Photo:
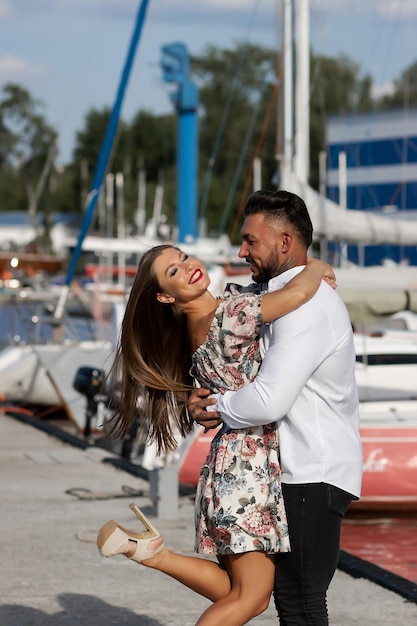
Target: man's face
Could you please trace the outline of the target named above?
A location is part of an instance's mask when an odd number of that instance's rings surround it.
[[[245,220],[241,230],[242,242],[239,251],[239,257],[244,258],[250,265],[253,280],[258,283],[267,282],[282,271],[280,253],[282,245],[282,231],[277,228],[272,222],[265,221],[263,213],[257,213],[259,214],[249,215]]]

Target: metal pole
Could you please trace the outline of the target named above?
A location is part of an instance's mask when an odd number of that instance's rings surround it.
[[[339,200],[339,204],[343,210],[347,210],[347,163],[346,154],[344,151],[340,151],[339,154]],[[348,247],[346,241],[340,241],[340,267],[347,267],[348,253]]]
[[[120,240],[124,240],[126,236],[125,217],[124,194],[124,175],[122,172],[118,172],[115,177],[116,191],[117,228],[117,236]],[[126,252],[118,250],[117,283],[121,285],[124,289],[126,286]]]
[[[295,170],[298,180],[302,183],[307,184],[309,172],[309,109],[310,105],[309,98],[310,68],[309,33],[309,5],[308,0],[297,0],[297,13],[296,17],[297,27],[296,52],[296,109],[295,132],[295,155],[296,165]]]
[[[284,137],[283,148],[283,154],[281,176],[281,186],[286,188],[290,183],[293,161],[293,77],[292,22],[292,0],[284,0],[284,124],[283,133]]]
[[[180,87],[178,107],[179,119],[178,148],[178,176],[177,199],[178,223],[179,232],[178,237],[179,243],[190,243],[194,241],[197,233],[196,220],[197,192],[197,105],[197,87],[190,81],[186,80]]]

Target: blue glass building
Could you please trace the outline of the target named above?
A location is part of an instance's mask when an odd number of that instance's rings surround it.
[[[328,150],[327,177],[327,196],[339,203],[339,154],[343,151],[346,155],[347,173],[347,198],[346,205],[348,209],[371,211],[386,215],[393,219],[417,219],[417,108],[328,117],[327,126]],[[362,246],[361,255],[357,245],[348,245],[348,259],[355,263],[364,258],[364,265],[380,265],[385,259],[417,265],[417,241],[415,246],[396,246],[383,244],[372,246]]]

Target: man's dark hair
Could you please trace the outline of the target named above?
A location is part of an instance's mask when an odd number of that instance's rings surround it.
[[[260,190],[253,193],[248,199],[243,214],[244,218],[250,215],[261,213],[265,214],[265,219],[281,219],[286,221],[292,225],[308,249],[312,242],[313,227],[305,202],[296,194],[283,190],[276,191]]]

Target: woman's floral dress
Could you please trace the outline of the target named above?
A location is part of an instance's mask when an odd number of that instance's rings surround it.
[[[196,496],[196,552],[201,554],[220,555],[240,553],[249,551],[288,552],[290,548],[285,510],[281,490],[278,433],[276,423],[268,425],[236,430],[225,426],[214,436],[209,453],[201,471]],[[193,374],[201,385],[215,392],[238,389],[251,381],[255,376],[260,366],[259,333],[262,320],[260,306],[261,296],[252,293],[235,295],[239,286],[229,285],[225,301],[221,302],[217,309],[205,341],[193,355]]]

